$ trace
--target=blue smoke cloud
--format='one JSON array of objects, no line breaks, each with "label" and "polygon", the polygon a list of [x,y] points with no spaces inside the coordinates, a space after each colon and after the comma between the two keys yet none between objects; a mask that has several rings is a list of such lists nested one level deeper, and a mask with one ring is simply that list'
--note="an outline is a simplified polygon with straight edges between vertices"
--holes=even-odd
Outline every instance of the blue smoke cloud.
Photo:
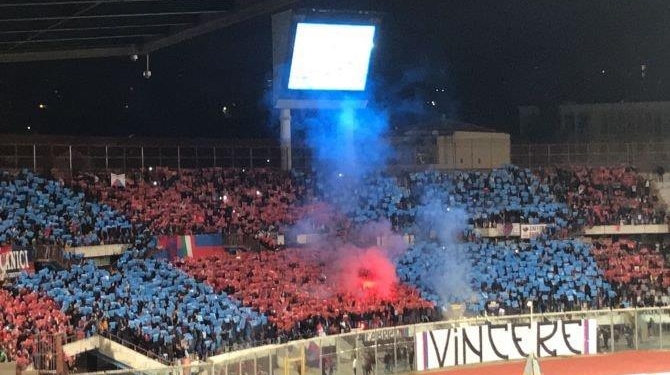
[{"label": "blue smoke cloud", "polygon": [[303,118],[298,120],[300,126],[304,127],[305,133],[305,141],[312,151],[313,155],[313,169],[329,178],[324,183],[331,184],[330,178],[337,177],[360,182],[364,176],[384,170],[387,164],[387,160],[393,155],[393,151],[385,137],[388,130],[388,117],[386,113],[370,107],[363,109],[356,109],[346,105],[340,110],[323,110],[306,113]]},{"label": "blue smoke cloud", "polygon": [[416,224],[418,230],[424,230],[421,237],[430,239],[436,242],[420,244],[419,247],[424,254],[429,263],[425,267],[421,267],[423,285],[433,292],[445,306],[454,303],[461,303],[472,300],[475,295],[470,282],[472,271],[472,263],[467,250],[461,243],[462,237],[467,231],[468,214],[464,209],[450,205],[449,200],[451,183],[448,179],[438,184],[428,186],[423,192],[421,205],[417,207]]},{"label": "blue smoke cloud", "polygon": [[[355,108],[345,102],[342,108],[304,111],[292,111],[294,134],[304,133],[304,143],[312,151],[312,167],[323,197],[343,213],[347,214],[357,225],[358,234],[350,237],[363,238],[361,246],[367,246],[370,238],[388,238],[387,254],[397,259],[418,262],[407,267],[407,275],[402,278],[416,285],[423,284],[429,292],[436,296],[433,300],[448,303],[463,302],[471,298],[473,291],[469,282],[471,265],[464,246],[458,243],[467,223],[467,216],[464,210],[448,207],[448,187],[431,184],[431,189],[418,193],[421,199],[416,211],[416,229],[417,237],[427,238],[433,234],[438,241],[425,243],[410,250],[409,257],[402,256],[407,248],[397,234],[393,234],[384,214],[383,204],[397,204],[393,199],[387,199],[387,194],[401,191],[397,180],[389,181],[381,177],[396,153],[387,138],[391,116],[410,114],[419,118],[427,112],[422,94],[414,91],[413,87],[427,76],[427,69],[415,69],[404,73],[400,80],[384,86],[385,90],[375,90],[376,82],[371,82],[368,93],[376,91],[382,93],[376,101],[368,94],[369,107],[363,109]],[[310,220],[306,218],[304,227],[308,228]],[[329,246],[339,246],[330,241]]]}]

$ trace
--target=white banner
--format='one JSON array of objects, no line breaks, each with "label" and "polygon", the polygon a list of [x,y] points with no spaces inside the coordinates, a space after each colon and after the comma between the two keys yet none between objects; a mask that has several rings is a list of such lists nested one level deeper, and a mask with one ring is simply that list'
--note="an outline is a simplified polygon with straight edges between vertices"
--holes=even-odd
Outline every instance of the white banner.
[{"label": "white banner", "polygon": [[530,324],[489,324],[477,326],[469,326],[416,333],[415,340],[415,351],[418,371],[504,360],[512,360],[526,358],[532,349],[538,357],[549,357],[596,354],[597,350],[597,322],[594,318],[585,320],[546,322],[534,322],[532,329]]},{"label": "white banner", "polygon": [[480,236],[493,238],[500,237],[520,237],[521,233],[520,224],[518,223],[507,223],[503,224],[496,224],[496,226],[487,228],[474,228],[479,234]]},{"label": "white banner", "polygon": [[19,275],[23,271],[31,272],[34,270],[33,253],[32,251],[26,248],[14,248],[6,246],[7,247],[0,247],[0,281],[9,278],[13,278]]},{"label": "white banner", "polygon": [[531,239],[539,236],[544,232],[548,225],[546,224],[535,224],[531,225],[527,224],[520,224],[520,237],[523,239]]},{"label": "white banner", "polygon": [[111,173],[111,179],[110,179],[112,188],[113,187],[125,187],[126,185],[126,179],[125,174],[117,174]]},{"label": "white banner", "polygon": [[131,247],[130,245],[124,244],[111,244],[109,245],[83,246],[71,248],[65,251],[75,254],[76,253],[83,254],[84,258],[107,257],[111,256],[120,255],[126,250]]}]

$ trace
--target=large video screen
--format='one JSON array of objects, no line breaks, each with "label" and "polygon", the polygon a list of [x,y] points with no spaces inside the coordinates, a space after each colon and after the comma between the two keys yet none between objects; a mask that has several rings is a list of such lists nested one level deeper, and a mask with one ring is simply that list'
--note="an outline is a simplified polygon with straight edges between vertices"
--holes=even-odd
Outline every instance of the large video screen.
[{"label": "large video screen", "polygon": [[290,90],[356,91],[364,91],[366,87],[371,55],[374,44],[376,25],[358,25],[315,23],[306,23],[302,22],[297,24],[289,75],[288,86]]}]

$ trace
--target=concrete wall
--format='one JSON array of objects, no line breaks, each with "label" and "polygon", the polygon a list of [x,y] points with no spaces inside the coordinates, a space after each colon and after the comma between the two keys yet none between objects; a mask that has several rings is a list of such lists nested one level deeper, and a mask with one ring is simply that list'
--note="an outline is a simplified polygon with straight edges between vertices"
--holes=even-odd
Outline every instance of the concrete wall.
[{"label": "concrete wall", "polygon": [[16,362],[6,362],[4,363],[0,363],[0,374],[5,375],[5,374],[12,375],[16,374]]},{"label": "concrete wall", "polygon": [[584,230],[584,234],[593,236],[618,235],[648,234],[665,234],[669,233],[669,228],[667,224],[651,224],[649,225],[621,225],[617,226],[613,225],[605,226],[595,226],[591,228],[587,228]]},{"label": "concrete wall", "polygon": [[86,246],[65,249],[66,252],[75,253],[83,253],[85,258],[109,257],[115,255],[121,255],[131,245],[123,244],[112,244],[108,245]]},{"label": "concrete wall", "polygon": [[496,168],[511,162],[511,146],[509,134],[488,132],[465,132],[457,131],[452,136],[438,136],[438,164],[447,169],[487,169]]}]

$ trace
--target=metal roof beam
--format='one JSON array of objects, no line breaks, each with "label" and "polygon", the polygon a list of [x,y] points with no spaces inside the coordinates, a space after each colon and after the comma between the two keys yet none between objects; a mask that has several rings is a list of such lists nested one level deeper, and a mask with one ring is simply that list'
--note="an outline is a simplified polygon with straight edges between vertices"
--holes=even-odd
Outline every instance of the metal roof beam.
[{"label": "metal roof beam", "polygon": [[104,4],[125,3],[153,2],[159,2],[170,1],[168,0],[70,0],[66,1],[54,1],[48,2],[42,1],[38,1],[22,3],[0,3],[0,8],[17,7],[49,6],[79,5],[89,4],[96,3],[100,1]]},{"label": "metal roof beam", "polygon": [[128,46],[115,47],[93,48],[83,48],[64,50],[41,51],[29,52],[0,53],[0,63],[11,63],[33,61],[41,61],[60,60],[73,59],[96,58],[119,56],[128,56],[138,54],[138,48],[134,45],[126,45]]},{"label": "metal roof beam", "polygon": [[281,9],[299,2],[301,0],[263,0],[247,7],[241,8],[227,15],[200,24],[196,26],[143,44],[140,48],[142,54],[149,53],[193,38],[211,32],[251,19],[255,17]]},{"label": "metal roof beam", "polygon": [[54,42],[61,42],[84,41],[109,40],[119,39],[138,38],[144,38],[155,37],[163,34],[149,33],[144,34],[134,34],[118,35],[114,35],[91,37],[83,37],[61,38],[40,39],[36,39],[21,41],[0,41],[0,45],[11,45],[34,44]]},{"label": "metal roof beam", "polygon": [[[65,16],[55,17],[57,16],[49,17],[38,17],[16,18],[0,19],[0,23],[19,22],[45,21],[54,20],[59,21],[66,17],[70,20],[77,19],[93,19],[116,18],[147,17],[171,16],[192,15],[217,14],[220,13],[230,13],[230,11],[224,10],[202,10],[200,11],[187,11],[163,12],[141,13],[111,14],[93,15]],[[290,0],[296,3],[297,0]]]},{"label": "metal roof beam", "polygon": [[[34,21],[42,21],[83,20],[107,19],[126,24],[118,27],[111,23],[106,22],[99,26],[84,24],[82,28],[74,26],[63,27],[63,25],[52,26],[50,30],[43,29],[35,25],[28,25],[30,32],[6,28],[4,34],[38,33],[55,33],[60,30],[65,31],[138,29],[144,27],[159,27],[164,24],[154,17],[174,17],[163,21],[166,26],[189,26],[200,16],[211,15],[212,18],[204,17],[200,19],[201,23],[171,34],[163,34],[141,44],[120,44],[126,36],[119,36],[116,45],[113,41],[114,36],[109,37],[111,46],[80,45],[62,49],[50,49],[46,43],[70,40],[104,40],[105,36],[101,37],[90,37],[85,33],[75,34],[70,38],[64,38],[42,39],[34,38],[30,40],[31,46],[41,46],[41,50],[35,48],[25,52],[13,51],[0,53],[0,63],[112,57],[144,54],[185,41],[210,32],[225,28],[261,15],[284,9],[302,0],[255,0],[251,4],[241,1],[236,8],[229,10],[171,11],[134,13],[118,14],[84,14],[61,17],[42,16],[0,19],[0,25]],[[150,2],[159,0],[55,0],[51,2],[44,0],[31,0],[32,4],[54,5],[60,3],[95,4],[99,3]],[[123,22],[122,20],[138,19],[148,25],[127,25],[134,22]],[[146,30],[148,34],[142,34],[139,30],[134,32],[140,37],[151,34],[152,30]],[[165,2],[182,0],[161,0]],[[192,16],[186,19],[175,18]],[[21,42],[15,40],[14,45]]]},{"label": "metal roof beam", "polygon": [[[46,33],[69,32],[109,30],[121,30],[141,28],[150,28],[173,27],[184,27],[193,24],[184,22],[179,23],[175,22],[171,23],[167,23],[142,24],[132,25],[106,26],[86,27],[80,27],[58,28],[46,30]],[[31,29],[27,30],[12,30],[0,31],[0,35],[8,35],[39,32],[44,30],[40,29]]]},{"label": "metal roof beam", "polygon": [[74,17],[80,16],[94,9],[100,5],[103,1],[97,1],[78,11],[71,16],[69,16],[62,18],[45,29],[34,33],[30,35],[24,40],[11,46],[11,51],[19,47],[24,44],[29,42],[35,39],[44,33],[48,30],[56,28],[66,23]]}]

